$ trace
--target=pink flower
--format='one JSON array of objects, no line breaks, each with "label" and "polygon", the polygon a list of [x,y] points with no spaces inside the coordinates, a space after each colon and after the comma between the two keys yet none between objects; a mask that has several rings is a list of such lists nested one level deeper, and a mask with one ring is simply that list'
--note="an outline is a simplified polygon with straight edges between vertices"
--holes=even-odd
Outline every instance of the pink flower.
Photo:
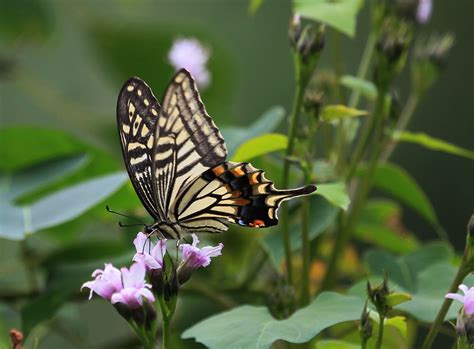
[{"label": "pink flower", "polygon": [[123,303],[128,307],[132,309],[138,308],[142,304],[143,298],[147,299],[153,303],[155,299],[150,289],[151,286],[145,282],[145,277],[146,269],[144,263],[140,262],[133,264],[129,269],[122,267],[120,271],[111,264],[105,264],[104,270],[95,270],[92,275],[96,280],[86,282],[82,285],[81,290],[85,287],[90,288],[90,294],[89,299],[91,299],[93,292],[108,300],[113,304],[118,303]]},{"label": "pink flower", "polygon": [[194,234],[192,234],[193,241],[192,245],[190,244],[184,244],[180,245],[182,252],[182,265],[192,269],[196,269],[200,267],[207,267],[211,261],[211,257],[215,257],[220,255],[223,247],[222,243],[215,247],[209,246],[204,247],[201,249],[196,246],[199,242],[198,237]]},{"label": "pink flower", "polygon": [[146,234],[139,232],[134,240],[134,244],[137,252],[133,258],[133,261],[143,261],[143,262],[148,270],[161,270],[163,267],[163,259],[166,252],[166,239],[160,239],[155,246]]},{"label": "pink flower", "polygon": [[82,285],[81,290],[85,287],[89,288],[90,292],[89,299],[91,299],[94,292],[103,298],[107,299],[110,301],[113,294],[123,288],[122,287],[121,272],[111,264],[105,264],[104,270],[96,269],[92,274],[95,280],[86,282]]},{"label": "pink flower", "polygon": [[445,298],[454,299],[452,300],[457,300],[463,303],[464,309],[464,311],[466,315],[470,315],[474,314],[474,287],[468,288],[466,285],[463,284],[459,285],[459,289],[465,294],[463,295],[462,295],[454,293],[450,293],[446,294]]},{"label": "pink flower", "polygon": [[432,0],[419,0],[418,6],[416,14],[417,19],[418,23],[424,24],[427,23],[431,15],[432,9]]},{"label": "pink flower", "polygon": [[197,39],[191,38],[181,38],[175,40],[168,54],[168,58],[169,62],[175,69],[177,71],[183,68],[189,71],[194,78],[199,87],[205,88],[209,85],[211,78],[210,74],[206,67],[207,62],[209,58],[209,50],[204,47]]}]

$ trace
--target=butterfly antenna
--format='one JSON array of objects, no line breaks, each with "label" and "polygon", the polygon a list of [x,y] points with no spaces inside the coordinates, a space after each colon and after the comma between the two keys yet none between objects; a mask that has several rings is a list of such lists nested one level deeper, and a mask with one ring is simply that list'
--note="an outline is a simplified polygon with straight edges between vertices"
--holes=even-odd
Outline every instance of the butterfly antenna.
[{"label": "butterfly antenna", "polygon": [[119,223],[118,223],[120,227],[132,227],[139,226],[143,226],[143,224],[122,224],[119,220]]},{"label": "butterfly antenna", "polygon": [[[116,211],[110,209],[108,205],[106,205],[106,210],[111,213],[124,217],[132,219],[142,224],[142,225],[146,225],[147,224],[140,220],[135,217],[123,214]],[[119,224],[120,226],[120,223]]]}]

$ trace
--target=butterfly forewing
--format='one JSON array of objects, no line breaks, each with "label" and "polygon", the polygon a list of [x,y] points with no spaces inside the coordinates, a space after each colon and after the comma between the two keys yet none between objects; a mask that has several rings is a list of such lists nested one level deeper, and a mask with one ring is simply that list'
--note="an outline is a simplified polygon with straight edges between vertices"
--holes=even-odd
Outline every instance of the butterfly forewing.
[{"label": "butterfly forewing", "polygon": [[143,80],[133,77],[125,83],[119,95],[117,106],[117,122],[124,159],[128,173],[137,194],[148,212],[156,219],[163,219],[164,216],[157,207],[155,191],[153,187],[152,162],[152,156],[155,140],[154,134],[158,118],[158,114],[161,108],[151,90]]},{"label": "butterfly forewing", "polygon": [[170,206],[179,193],[189,182],[198,177],[209,168],[221,163],[226,159],[227,151],[223,137],[205,109],[198,92],[194,81],[187,71],[181,70],[175,76],[171,82],[165,94],[162,107],[159,116],[156,134],[158,139],[154,153],[154,169],[159,205],[162,209],[166,217],[170,218]]}]

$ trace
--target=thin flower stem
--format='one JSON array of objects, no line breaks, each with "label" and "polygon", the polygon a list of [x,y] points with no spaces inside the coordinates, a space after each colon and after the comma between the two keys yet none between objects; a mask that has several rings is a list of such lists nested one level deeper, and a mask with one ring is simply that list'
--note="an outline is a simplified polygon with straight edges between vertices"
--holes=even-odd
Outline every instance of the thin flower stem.
[{"label": "thin flower stem", "polygon": [[[305,306],[309,304],[310,298],[310,265],[311,261],[310,250],[309,225],[310,213],[310,197],[304,197],[302,204],[302,246],[302,281],[301,306]],[[306,174],[305,177],[305,183],[309,182],[310,175]]]},{"label": "thin flower stem", "polygon": [[384,329],[384,323],[385,317],[381,314],[379,314],[379,329],[376,343],[375,345],[375,349],[379,349],[382,348],[382,344]]},{"label": "thin flower stem", "polygon": [[[430,349],[439,331],[453,300],[451,299],[445,298],[443,303],[439,311],[435,320],[432,325],[426,338],[423,344],[422,349]],[[466,265],[466,261],[464,257],[462,262],[448,292],[451,293],[456,293],[460,284],[469,273],[469,269]]]},{"label": "thin flower stem", "polygon": [[[295,53],[294,55],[295,73],[295,77],[296,85],[292,109],[289,119],[288,145],[286,151],[286,156],[284,160],[283,171],[283,179],[282,184],[285,189],[289,184],[290,164],[289,158],[293,155],[296,137],[296,133],[300,111],[301,110],[307,79],[302,79],[302,64],[299,55]],[[288,283],[293,285],[293,271],[292,254],[289,224],[289,215],[287,206],[282,208],[282,222],[284,246]]]},{"label": "thin flower stem", "polygon": [[[378,96],[376,106],[371,117],[373,122],[371,135],[374,137],[367,137],[368,139],[372,138],[376,147],[373,152],[369,161],[367,172],[358,188],[353,200],[350,211],[340,224],[341,229],[338,231],[334,248],[329,261],[327,270],[321,286],[322,289],[328,289],[332,287],[336,279],[338,264],[342,254],[349,241],[350,235],[357,224],[361,210],[369,193],[372,181],[382,149],[383,126],[385,118],[383,112],[385,89],[381,89]],[[354,172],[356,166],[354,166]]]},{"label": "thin flower stem", "polygon": [[[417,95],[412,92],[409,96],[405,105],[403,108],[396,126],[395,129],[397,131],[401,131],[405,130],[415,111],[418,105],[419,99]],[[388,160],[397,146],[397,142],[391,141],[387,146],[384,151],[380,160],[384,161]]]},{"label": "thin flower stem", "polygon": [[170,335],[170,319],[167,319],[163,318],[162,331],[162,348],[160,349],[170,349],[169,343]]}]

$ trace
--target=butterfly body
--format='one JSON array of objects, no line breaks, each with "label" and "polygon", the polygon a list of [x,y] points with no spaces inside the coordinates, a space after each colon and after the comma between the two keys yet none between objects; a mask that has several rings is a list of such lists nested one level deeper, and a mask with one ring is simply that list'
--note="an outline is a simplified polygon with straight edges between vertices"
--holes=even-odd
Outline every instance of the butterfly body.
[{"label": "butterfly body", "polygon": [[227,150],[224,140],[219,130],[205,110],[193,79],[186,70],[180,70],[169,85],[161,106],[144,80],[135,77],[128,80],[124,85],[119,96],[117,106],[117,123],[126,167],[136,192],[145,207],[156,222],[147,228],[148,233],[154,232],[166,238],[180,239],[185,233],[208,232],[222,232],[228,229],[228,223],[257,228],[272,226],[278,223],[277,210],[281,202],[295,197],[309,194],[317,189],[313,185],[291,190],[279,190],[265,177],[264,172],[247,163],[226,162]]}]

